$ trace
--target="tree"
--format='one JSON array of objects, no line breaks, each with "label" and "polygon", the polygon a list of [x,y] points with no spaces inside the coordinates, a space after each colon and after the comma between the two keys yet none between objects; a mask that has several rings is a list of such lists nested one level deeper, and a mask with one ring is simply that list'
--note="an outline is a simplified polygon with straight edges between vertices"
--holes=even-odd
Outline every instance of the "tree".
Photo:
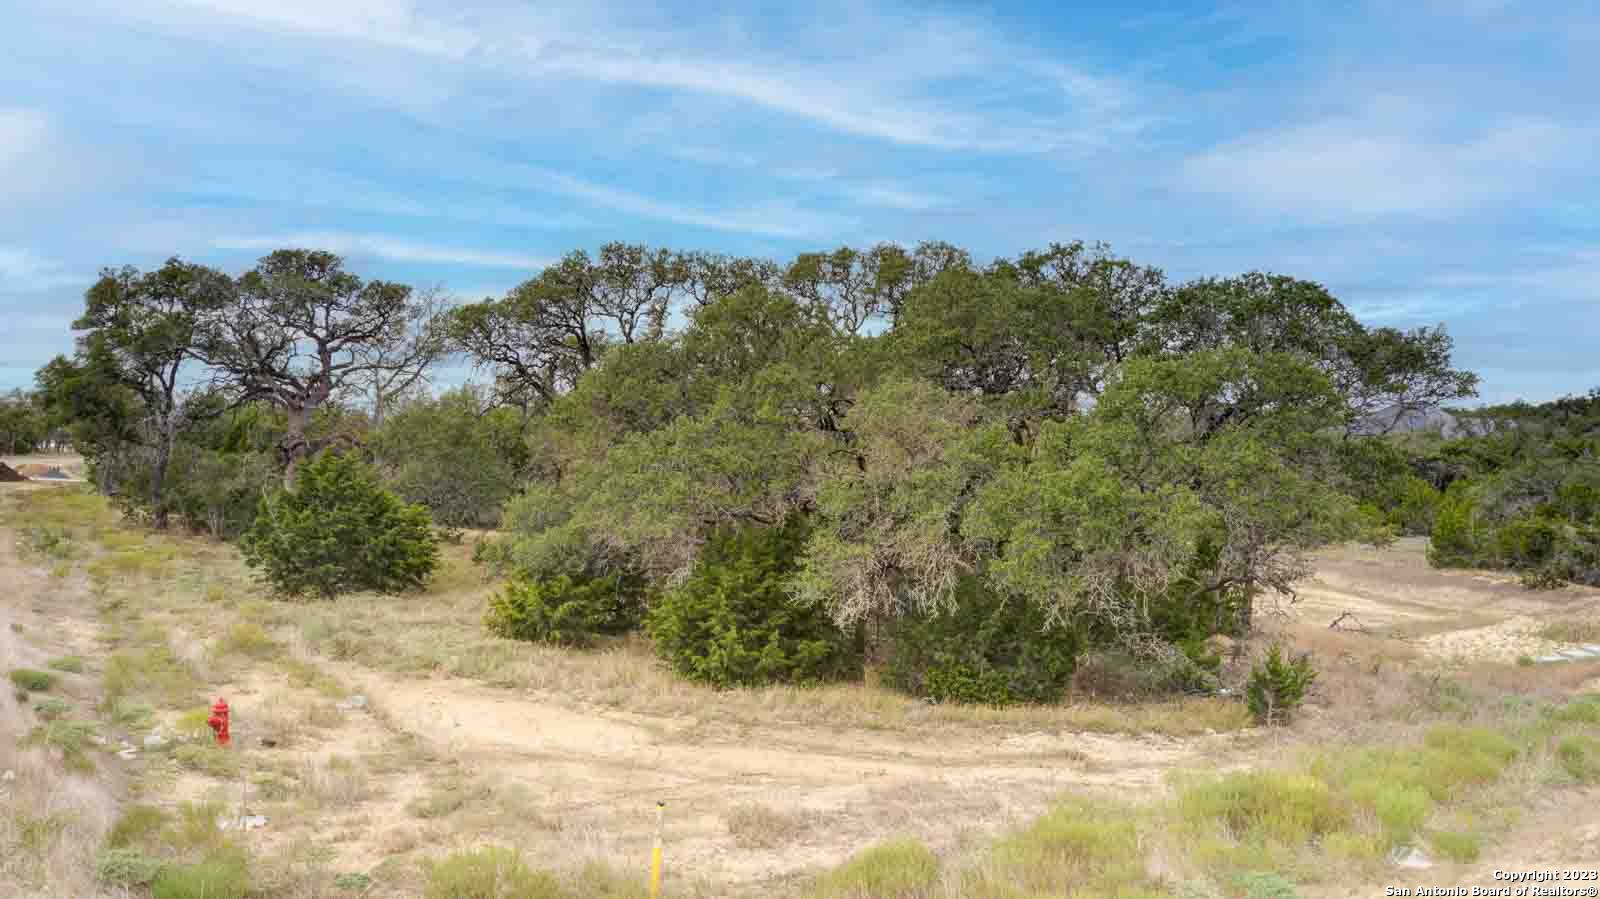
[{"label": "tree", "polygon": [[384,281],[366,281],[346,271],[341,257],[324,251],[284,249],[262,258],[257,266],[239,279],[237,301],[213,319],[211,338],[202,350],[206,361],[221,371],[244,398],[266,400],[284,411],[287,425],[278,446],[286,486],[292,485],[297,467],[316,450],[306,436],[313,414],[334,397],[377,375],[420,371],[433,361],[434,330],[418,320],[422,302],[408,285]]},{"label": "tree", "polygon": [[515,417],[514,409],[481,410],[480,390],[465,386],[434,397],[419,398],[400,406],[372,435],[368,443],[378,459],[388,484],[406,500],[427,506],[436,522],[449,527],[481,527],[494,524],[516,484],[516,452],[520,449],[517,432],[504,433],[503,412]]},{"label": "tree", "polygon": [[1154,351],[1176,355],[1236,345],[1258,353],[1288,352],[1309,360],[1328,377],[1347,405],[1341,420],[1348,432],[1383,411],[1392,412],[1391,425],[1406,413],[1476,395],[1477,375],[1449,367],[1452,342],[1443,327],[1402,331],[1392,328],[1369,330],[1320,284],[1280,275],[1253,273],[1229,279],[1202,279],[1185,284],[1163,299],[1152,314],[1147,346]]},{"label": "tree", "polygon": [[328,599],[357,589],[390,593],[420,587],[438,564],[438,549],[426,508],[406,504],[381,486],[374,471],[352,454],[324,452],[306,465],[293,488],[263,499],[255,522],[240,543],[247,563],[278,591],[290,596],[311,593]]},{"label": "tree", "polygon": [[150,509],[156,529],[167,528],[168,508],[164,494],[171,453],[187,413],[181,401],[184,365],[196,359],[205,337],[206,322],[230,305],[234,283],[223,273],[173,257],[158,270],[143,274],[131,267],[104,270],[99,280],[86,293],[86,311],[74,324],[74,329],[88,332],[80,338],[80,347],[103,353],[119,381],[140,397],[154,434],[151,442],[154,458],[150,479]]},{"label": "tree", "polygon": [[696,283],[696,271],[685,255],[638,245],[610,243],[602,247],[596,260],[581,250],[573,252],[500,298],[460,307],[451,315],[450,336],[476,363],[494,369],[503,400],[527,409],[547,406],[598,363],[609,345],[660,340],[675,302]]},{"label": "tree", "polygon": [[830,253],[802,253],[790,266],[784,276],[784,286],[821,313],[843,333],[855,335],[867,324],[883,314],[898,310],[900,302],[913,281],[913,262],[903,249],[890,244],[881,244],[864,253],[848,247],[842,247]]},{"label": "tree", "polygon": [[776,682],[814,683],[860,676],[861,658],[855,639],[838,628],[823,609],[791,602],[784,584],[804,541],[805,522],[795,515],[778,526],[745,525],[718,529],[711,535],[705,551],[684,582],[661,598],[652,608],[645,622],[659,654],[680,676],[722,687],[755,686]]},{"label": "tree", "polygon": [[103,342],[95,341],[82,346],[75,357],[57,356],[35,373],[35,382],[51,426],[66,428],[74,446],[84,456],[93,479],[101,493],[113,493],[127,449],[140,441],[139,425],[143,415],[143,404],[138,394],[127,387],[110,352]]},{"label": "tree", "polygon": [[1317,430],[1343,407],[1325,376],[1290,354],[1257,355],[1241,348],[1197,352],[1181,359],[1131,359],[1088,416],[1044,428],[1028,465],[1012,467],[978,493],[966,535],[995,554],[988,568],[993,589],[1043,603],[1081,633],[1096,633],[1137,650],[1170,653],[1170,638],[1158,633],[1158,620],[1200,602],[1213,611],[1212,632],[1242,632],[1251,628],[1254,597],[1268,591],[1292,595],[1292,583],[1309,572],[1305,551],[1330,541],[1358,536],[1362,528],[1353,500],[1330,485],[1333,455]]},{"label": "tree", "polygon": [[44,412],[33,398],[19,389],[0,397],[0,444],[8,455],[32,453],[45,440],[48,430],[48,422]]},{"label": "tree", "polygon": [[429,369],[447,355],[449,344],[446,322],[446,307],[443,291],[437,288],[419,293],[410,310],[406,325],[389,339],[362,345],[355,351],[362,364],[352,379],[354,386],[370,399],[374,428],[382,428],[389,409],[408,395],[427,386]]}]

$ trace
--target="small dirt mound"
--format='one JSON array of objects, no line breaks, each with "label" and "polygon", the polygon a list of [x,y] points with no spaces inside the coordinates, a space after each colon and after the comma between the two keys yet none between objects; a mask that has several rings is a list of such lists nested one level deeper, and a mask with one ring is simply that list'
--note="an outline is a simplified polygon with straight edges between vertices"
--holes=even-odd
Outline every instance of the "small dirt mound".
[{"label": "small dirt mound", "polygon": [[0,461],[0,482],[24,482],[30,479],[4,463]]}]

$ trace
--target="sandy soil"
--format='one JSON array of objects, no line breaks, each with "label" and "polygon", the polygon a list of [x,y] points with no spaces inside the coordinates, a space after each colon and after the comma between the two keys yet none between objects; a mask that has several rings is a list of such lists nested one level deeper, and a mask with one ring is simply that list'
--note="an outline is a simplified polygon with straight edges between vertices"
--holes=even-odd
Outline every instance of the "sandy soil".
[{"label": "sandy soil", "polygon": [[1427,565],[1425,538],[1404,538],[1386,549],[1344,545],[1318,554],[1315,574],[1296,586],[1298,597],[1282,606],[1287,617],[1300,623],[1328,625],[1345,613],[1351,614],[1341,626],[1362,627],[1372,634],[1400,639],[1421,650],[1428,658],[1447,663],[1474,661],[1514,662],[1522,655],[1541,656],[1564,646],[1537,638],[1535,631],[1552,619],[1600,613],[1600,590],[1576,586],[1550,591],[1528,591],[1513,576],[1494,572],[1433,569]]}]

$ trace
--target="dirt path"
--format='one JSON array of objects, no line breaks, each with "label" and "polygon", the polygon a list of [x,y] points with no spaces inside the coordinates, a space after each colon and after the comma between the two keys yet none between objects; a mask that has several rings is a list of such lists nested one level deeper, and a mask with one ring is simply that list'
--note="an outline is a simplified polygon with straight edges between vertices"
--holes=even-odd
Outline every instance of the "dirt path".
[{"label": "dirt path", "polygon": [[[1171,767],[1199,764],[1237,739],[1223,736],[1194,740],[1059,733],[926,739],[910,734],[803,729],[709,727],[694,719],[653,718],[598,710],[583,712],[520,694],[450,679],[405,679],[343,665],[335,670],[398,726],[424,737],[453,759],[531,790],[540,814],[561,819],[563,827],[591,831],[620,854],[638,850],[649,841],[654,802],[669,803],[674,859],[716,883],[742,883],[795,874],[810,867],[828,865],[893,833],[913,834],[937,847],[989,834],[1043,810],[1053,798],[1068,790],[1154,791]],[[728,819],[752,804],[797,823],[791,840],[769,847],[740,846],[744,835],[730,831]]]},{"label": "dirt path", "polygon": [[1522,655],[1541,656],[1560,649],[1564,645],[1539,638],[1536,632],[1552,618],[1600,614],[1600,589],[1573,586],[1543,592],[1524,589],[1513,575],[1497,572],[1434,569],[1426,563],[1426,538],[1404,538],[1384,549],[1351,545],[1332,548],[1317,554],[1315,575],[1296,585],[1298,597],[1284,609],[1292,620],[1324,626],[1348,612],[1350,625],[1363,627],[1374,634],[1407,640],[1429,657],[1442,661],[1481,661],[1514,662]]}]

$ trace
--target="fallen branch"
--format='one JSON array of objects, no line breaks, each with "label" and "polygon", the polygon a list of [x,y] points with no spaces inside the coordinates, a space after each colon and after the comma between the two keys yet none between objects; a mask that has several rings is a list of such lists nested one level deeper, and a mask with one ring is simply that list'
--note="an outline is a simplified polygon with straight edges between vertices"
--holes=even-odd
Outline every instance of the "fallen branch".
[{"label": "fallen branch", "polygon": [[[1360,623],[1354,614],[1348,611],[1343,612],[1328,625],[1330,629],[1346,631],[1351,631],[1363,633],[1368,633],[1368,628]],[[1353,622],[1353,625],[1345,625],[1344,623],[1347,619]]]}]

